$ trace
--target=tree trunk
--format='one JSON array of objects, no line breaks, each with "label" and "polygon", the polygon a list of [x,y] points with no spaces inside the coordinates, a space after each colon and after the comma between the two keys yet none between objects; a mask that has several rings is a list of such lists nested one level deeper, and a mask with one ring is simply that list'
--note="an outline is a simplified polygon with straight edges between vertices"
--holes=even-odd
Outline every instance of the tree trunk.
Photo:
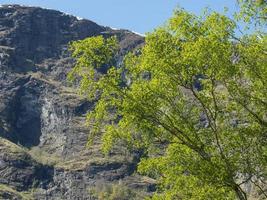
[{"label": "tree trunk", "polygon": [[234,186],[236,187],[234,189],[237,196],[239,200],[247,200],[247,196],[245,192],[238,186]]}]

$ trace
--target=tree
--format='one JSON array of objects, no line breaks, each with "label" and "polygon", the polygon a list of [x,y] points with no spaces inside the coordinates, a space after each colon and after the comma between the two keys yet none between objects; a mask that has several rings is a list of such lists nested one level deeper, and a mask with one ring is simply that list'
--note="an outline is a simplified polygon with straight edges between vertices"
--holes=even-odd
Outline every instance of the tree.
[{"label": "tree", "polygon": [[267,17],[267,1],[265,0],[237,0],[238,3],[240,7],[240,12],[237,14],[238,18],[243,20],[246,22],[253,22],[257,24],[261,24],[266,25]]},{"label": "tree", "polygon": [[[145,152],[138,168],[139,172],[146,174],[158,180],[159,187],[152,199],[233,199],[238,198],[242,200],[248,199],[250,194],[246,186],[250,184],[256,188],[258,197],[266,198],[267,152],[267,95],[266,82],[267,78],[266,53],[266,36],[254,34],[238,37],[234,36],[236,23],[225,16],[217,13],[211,13],[202,17],[198,17],[179,8],[166,25],[147,35],[144,47],[127,55],[121,67],[115,67],[112,58],[117,54],[118,46],[114,37],[105,39],[101,36],[94,37],[72,43],[71,48],[76,64],[69,76],[73,81],[77,76],[81,78],[80,87],[82,92],[87,95],[90,100],[97,100],[94,109],[87,114],[87,121],[91,128],[91,139],[97,134],[102,134],[103,149],[106,153],[119,141],[123,141],[129,148],[141,149]],[[109,66],[106,74],[97,72],[103,65]]]}]

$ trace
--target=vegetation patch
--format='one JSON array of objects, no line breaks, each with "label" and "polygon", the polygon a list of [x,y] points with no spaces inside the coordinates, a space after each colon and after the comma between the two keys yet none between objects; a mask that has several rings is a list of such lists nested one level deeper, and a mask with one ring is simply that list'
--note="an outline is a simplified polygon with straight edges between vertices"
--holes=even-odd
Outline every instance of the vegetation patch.
[{"label": "vegetation patch", "polygon": [[17,191],[11,187],[3,184],[0,184],[0,198],[3,199],[16,199],[29,200],[33,200],[33,197],[31,193],[29,192],[21,192]]},{"label": "vegetation patch", "polygon": [[104,183],[99,183],[94,187],[89,189],[88,191],[90,195],[98,199],[99,200],[142,200],[149,196],[142,190],[134,190],[130,188],[122,182],[120,181],[119,181],[115,183],[108,183],[102,184]]}]

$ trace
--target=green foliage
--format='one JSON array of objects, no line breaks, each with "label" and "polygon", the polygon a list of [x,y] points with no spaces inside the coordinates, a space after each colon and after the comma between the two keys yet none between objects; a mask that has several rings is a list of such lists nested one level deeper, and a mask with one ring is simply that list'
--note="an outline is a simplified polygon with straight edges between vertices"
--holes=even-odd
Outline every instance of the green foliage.
[{"label": "green foliage", "polygon": [[[244,188],[245,183],[254,185],[259,191],[259,196],[267,197],[263,185],[266,180],[267,152],[266,138],[267,126],[267,99],[266,82],[267,78],[266,53],[266,36],[257,34],[245,35],[237,39],[234,35],[236,23],[225,16],[214,12],[201,18],[180,9],[175,11],[173,16],[166,25],[147,35],[145,46],[138,53],[129,53],[125,58],[123,67],[117,68],[112,65],[112,59],[116,52],[117,46],[114,38],[106,39],[100,36],[72,43],[71,50],[78,63],[71,73],[71,78],[75,75],[81,76],[81,92],[85,93],[92,100],[98,99],[94,108],[87,116],[87,122],[92,127],[91,138],[101,132],[104,152],[108,152],[118,140],[125,142],[129,148],[144,149],[148,157],[143,158],[139,166],[139,172],[150,175],[159,181],[159,189],[152,199],[236,199],[247,199],[249,195]],[[97,69],[104,63],[108,63],[109,69],[106,73],[98,73]]]},{"label": "green foliage", "polygon": [[260,24],[266,25],[267,17],[267,1],[265,0],[237,0],[238,3],[240,7],[240,11],[237,15],[238,18],[243,20],[243,21],[251,23]]}]

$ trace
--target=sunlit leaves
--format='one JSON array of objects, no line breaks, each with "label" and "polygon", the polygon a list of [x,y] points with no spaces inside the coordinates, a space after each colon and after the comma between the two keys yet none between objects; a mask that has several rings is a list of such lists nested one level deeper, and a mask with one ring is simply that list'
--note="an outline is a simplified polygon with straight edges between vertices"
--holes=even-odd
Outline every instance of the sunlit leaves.
[{"label": "sunlit leaves", "polygon": [[261,24],[264,26],[266,26],[267,16],[267,4],[266,0],[237,0],[238,3],[240,7],[240,11],[237,15],[238,18],[244,20],[244,21],[249,23],[253,23],[257,25]]},{"label": "sunlit leaves", "polygon": [[[119,141],[124,143],[131,149],[140,149],[147,155],[142,159],[138,171],[158,179],[159,189],[152,199],[234,199],[236,195],[241,200],[248,198],[243,184],[261,184],[261,180],[266,179],[266,145],[267,121],[266,110],[267,100],[266,81],[267,77],[266,54],[266,37],[262,34],[246,35],[237,39],[234,35],[236,25],[234,21],[217,13],[211,13],[202,17],[198,17],[183,10],[176,10],[173,16],[166,25],[147,35],[144,47],[135,52],[129,53],[120,67],[113,66],[112,58],[116,55],[117,45],[115,38],[104,39],[100,36],[76,42],[71,45],[73,56],[76,60],[76,65],[70,74],[70,78],[80,77],[80,90],[87,95],[89,99],[95,101],[95,106],[87,115],[87,121],[91,129],[90,134],[91,138],[97,134],[102,136],[102,150],[107,153]],[[98,70],[105,65],[104,72]],[[261,190],[260,196],[266,196]]]}]

